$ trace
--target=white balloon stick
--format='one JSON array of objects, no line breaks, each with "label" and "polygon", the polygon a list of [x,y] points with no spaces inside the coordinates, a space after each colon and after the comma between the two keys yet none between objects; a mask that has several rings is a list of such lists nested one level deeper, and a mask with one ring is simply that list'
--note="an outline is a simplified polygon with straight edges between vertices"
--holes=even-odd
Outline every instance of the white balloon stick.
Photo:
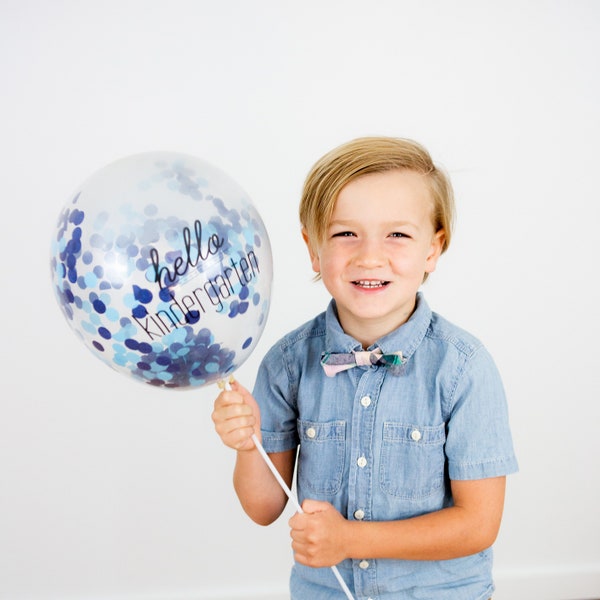
[{"label": "white balloon stick", "polygon": [[[257,449],[280,485],[299,513],[303,513],[304,512],[295,496],[282,478],[278,471],[255,434],[253,434],[252,439]],[[354,600],[354,599],[350,591],[335,564],[331,569],[348,599],[349,600]]]},{"label": "white balloon stick", "polygon": [[[255,433],[253,433],[251,438],[253,441],[259,453],[281,487],[298,512],[303,514],[304,512],[296,497],[283,479],[262,445]],[[354,600],[354,599],[346,583],[341,576],[335,564],[331,569],[348,600]],[[226,385],[224,381],[220,381],[218,385],[222,389],[226,389]],[[229,382],[233,381],[233,377],[230,377]]]}]

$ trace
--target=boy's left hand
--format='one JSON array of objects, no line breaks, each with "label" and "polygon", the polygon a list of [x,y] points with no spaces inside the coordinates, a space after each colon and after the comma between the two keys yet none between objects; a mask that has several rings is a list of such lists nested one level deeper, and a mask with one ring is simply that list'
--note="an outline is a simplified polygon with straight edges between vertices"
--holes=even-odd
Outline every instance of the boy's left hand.
[{"label": "boy's left hand", "polygon": [[331,503],[307,499],[302,504],[303,513],[297,513],[288,521],[291,529],[292,546],[296,561],[304,565],[312,567],[330,567],[339,563],[347,557],[344,551],[345,545],[345,532],[347,528],[348,522]]}]

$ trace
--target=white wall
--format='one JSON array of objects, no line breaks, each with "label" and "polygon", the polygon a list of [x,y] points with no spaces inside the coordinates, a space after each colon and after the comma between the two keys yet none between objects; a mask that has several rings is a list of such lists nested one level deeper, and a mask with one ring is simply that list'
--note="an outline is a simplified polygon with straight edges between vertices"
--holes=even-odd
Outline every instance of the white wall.
[{"label": "white wall", "polygon": [[503,529],[497,547],[498,600],[568,600],[600,596],[599,368],[598,267],[600,96],[600,3],[593,1],[426,2],[331,0],[280,1],[106,0],[102,2],[3,0],[0,4],[0,175],[3,211],[0,314],[2,383],[0,425],[0,598],[14,600],[151,600],[284,597],[290,558],[286,518],[264,530],[243,517],[230,488],[232,457],[213,433],[210,415],[215,388],[175,394],[146,387],[109,370],[88,352],[68,329],[51,293],[48,263],[50,235],[58,212],[74,188],[91,173],[118,157],[145,150],[175,150],[199,156],[223,168],[247,190],[264,217],[273,244],[275,276],[272,313],[257,351],[237,375],[251,386],[259,358],[280,335],[322,309],[327,297],[312,278],[297,227],[296,208],[302,180],[313,161],[339,142],[370,133],[418,138],[451,171],[458,196],[459,222],[453,246],[425,288],[431,307],[480,336],[495,356],[506,382],[521,473],[510,478]]}]

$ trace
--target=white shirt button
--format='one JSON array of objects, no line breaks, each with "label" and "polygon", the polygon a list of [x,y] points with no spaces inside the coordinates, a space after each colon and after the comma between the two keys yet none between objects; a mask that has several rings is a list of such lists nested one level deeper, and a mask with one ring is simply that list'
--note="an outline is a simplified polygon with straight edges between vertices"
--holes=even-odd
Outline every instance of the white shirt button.
[{"label": "white shirt button", "polygon": [[361,405],[366,408],[367,407],[369,407],[371,403],[371,399],[370,396],[366,395],[367,396],[363,396],[360,400]]},{"label": "white shirt button", "polygon": [[359,567],[364,570],[368,568],[369,566],[369,561],[365,560],[361,560],[359,564]]},{"label": "white shirt button", "polygon": [[357,509],[354,513],[354,518],[357,520],[363,520],[365,516],[365,512],[361,509]]},{"label": "white shirt button", "polygon": [[360,468],[364,468],[367,464],[367,459],[363,456],[362,456],[357,460],[357,464]]},{"label": "white shirt button", "polygon": [[312,427],[309,427],[306,431],[306,433],[307,437],[311,439],[315,438],[316,434],[316,430]]},{"label": "white shirt button", "polygon": [[420,431],[416,429],[411,432],[411,439],[416,442],[418,442],[421,438],[422,436]]}]

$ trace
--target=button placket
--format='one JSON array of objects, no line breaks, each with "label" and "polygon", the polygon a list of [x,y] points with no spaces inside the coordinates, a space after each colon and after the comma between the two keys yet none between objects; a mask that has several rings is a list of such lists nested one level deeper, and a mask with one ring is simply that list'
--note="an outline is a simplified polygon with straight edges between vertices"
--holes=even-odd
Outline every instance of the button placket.
[{"label": "button placket", "polygon": [[[361,374],[354,396],[352,424],[352,436],[349,448],[352,458],[348,495],[349,517],[357,521],[367,520],[372,500],[373,486],[373,469],[374,465],[373,450],[371,444],[373,438],[377,403],[380,388],[386,373],[385,369],[374,368],[366,370]],[[376,572],[375,563],[366,559],[353,561],[356,590],[363,598],[373,593],[373,586],[376,586]]]}]

